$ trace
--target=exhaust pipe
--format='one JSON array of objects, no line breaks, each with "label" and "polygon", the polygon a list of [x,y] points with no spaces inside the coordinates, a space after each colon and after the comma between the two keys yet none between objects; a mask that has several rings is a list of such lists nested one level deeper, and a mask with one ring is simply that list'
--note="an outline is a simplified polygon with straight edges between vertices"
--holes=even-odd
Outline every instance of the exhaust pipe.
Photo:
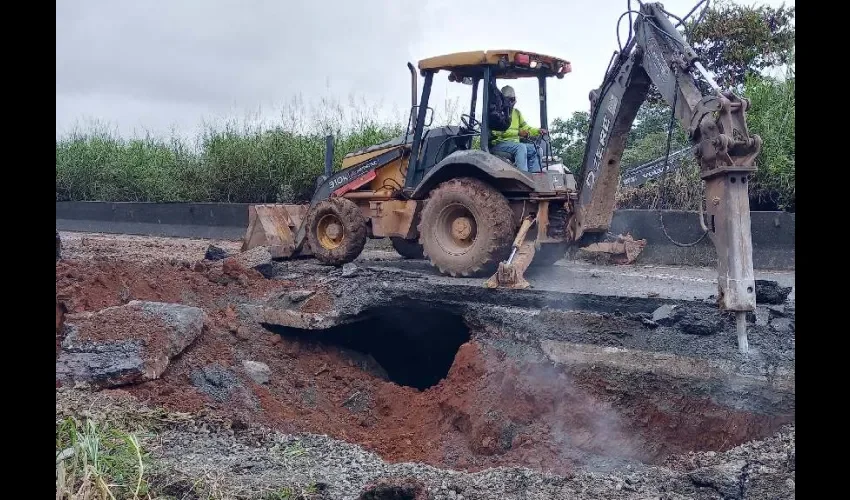
[{"label": "exhaust pipe", "polygon": [[334,148],[333,135],[327,135],[325,139],[326,139],[324,174],[325,178],[329,178],[332,174],[333,166]]},{"label": "exhaust pipe", "polygon": [[417,76],[415,68],[412,63],[408,62],[407,65],[411,74],[411,105],[416,107],[417,103]]}]

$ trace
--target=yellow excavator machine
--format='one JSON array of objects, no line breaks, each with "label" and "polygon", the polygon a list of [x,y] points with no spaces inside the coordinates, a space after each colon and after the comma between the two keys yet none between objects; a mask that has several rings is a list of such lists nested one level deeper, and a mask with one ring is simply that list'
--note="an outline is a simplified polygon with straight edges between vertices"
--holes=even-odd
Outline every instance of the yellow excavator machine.
[{"label": "yellow excavator machine", "polygon": [[[706,209],[700,221],[717,249],[719,306],[739,313],[739,320],[755,308],[748,185],[762,141],[748,132],[745,113],[750,103],[730,92],[721,91],[659,3],[642,3],[629,40],[612,58],[602,84],[590,93],[590,124],[583,164],[566,166],[552,158],[547,137],[531,139],[540,154],[542,171],[534,173],[519,171],[510,155],[490,149],[491,131],[497,126],[492,113],[502,97],[496,82],[530,77],[539,81],[540,127],[547,129],[547,81],[561,79],[573,69],[568,60],[524,50],[469,51],[419,60],[418,70],[424,81],[420,95],[417,88],[417,71],[411,63],[412,105],[406,132],[395,139],[347,154],[339,171],[331,170],[332,141],[326,147],[325,169],[309,205],[252,205],[243,250],[265,244],[278,259],[310,254],[327,265],[340,265],[356,259],[369,238],[390,238],[395,249],[404,257],[428,259],[442,274],[466,277],[489,276],[485,286],[521,288],[529,285],[522,275],[529,266],[547,266],[562,258],[571,246],[602,245],[613,216],[622,156],[628,132],[653,83],[671,107],[677,120],[689,134],[705,185]],[[433,80],[441,72],[447,72],[449,81],[470,87],[469,113],[460,116],[460,126],[431,127],[433,109],[429,107]],[[606,244],[609,251],[625,253],[627,262],[636,258],[643,245],[628,239]],[[481,120],[475,117],[479,91],[483,94]],[[697,78],[702,78],[708,91],[702,92]],[[580,169],[580,181],[569,167]]]}]

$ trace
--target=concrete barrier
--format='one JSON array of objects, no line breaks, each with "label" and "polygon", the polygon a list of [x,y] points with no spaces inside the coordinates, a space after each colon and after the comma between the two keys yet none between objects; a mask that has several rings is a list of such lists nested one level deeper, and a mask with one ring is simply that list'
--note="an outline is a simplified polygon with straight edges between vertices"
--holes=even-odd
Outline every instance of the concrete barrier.
[{"label": "concrete barrier", "polygon": [[[679,265],[712,266],[716,265],[716,252],[708,235],[697,244],[692,246],[679,246],[675,243],[689,245],[699,239],[703,232],[700,226],[697,212],[665,211],[663,215],[663,230],[658,211],[645,210],[619,210],[615,212],[610,230],[612,234],[624,234],[628,232],[636,239],[646,239],[648,244],[639,258],[639,262],[666,265]],[[784,212],[751,212],[751,226],[754,267],[758,269],[795,269],[795,214]]]},{"label": "concrete barrier", "polygon": [[[56,226],[57,230],[214,239],[238,240],[244,236],[248,221],[248,204],[234,203],[164,203],[56,202]],[[697,214],[688,212],[664,212],[663,220],[667,235],[661,226],[658,212],[646,210],[617,210],[614,216],[610,233],[615,235],[629,233],[636,239],[647,239],[647,245],[637,262],[645,264],[706,266],[712,267],[717,263],[713,245],[707,236],[698,244],[691,247],[679,247],[666,237],[687,245],[702,236]],[[753,264],[758,269],[795,269],[795,214],[783,212],[752,212]]]},{"label": "concrete barrier", "polygon": [[57,230],[71,231],[213,239],[239,240],[245,235],[248,222],[248,204],[236,203],[147,203],[125,202],[56,202]]}]

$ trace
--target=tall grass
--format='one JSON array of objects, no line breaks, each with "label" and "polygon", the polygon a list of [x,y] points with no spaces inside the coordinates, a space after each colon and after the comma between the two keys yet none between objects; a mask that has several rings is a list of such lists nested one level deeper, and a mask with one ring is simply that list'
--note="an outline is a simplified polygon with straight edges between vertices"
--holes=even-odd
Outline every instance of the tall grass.
[{"label": "tall grass", "polygon": [[115,427],[88,419],[81,421],[71,417],[57,422],[56,429],[56,500],[104,500],[129,499],[138,500],[148,498],[148,484],[145,478],[147,455],[143,450],[136,435],[122,431]]},{"label": "tall grass", "polygon": [[755,175],[751,188],[754,197],[761,203],[774,204],[780,208],[794,210],[796,196],[795,177],[795,78],[792,68],[783,80],[753,76],[748,80],[746,97],[751,100],[751,109],[747,113],[749,127],[752,133],[760,135],[763,141],[762,150],[757,158],[758,171]]},{"label": "tall grass", "polygon": [[[779,78],[751,75],[743,87],[743,96],[750,99],[751,106],[747,113],[747,122],[750,133],[760,135],[763,142],[762,149],[756,159],[757,170],[750,185],[750,201],[752,210],[784,210],[795,211],[795,88],[794,69],[790,68],[784,78]],[[625,208],[697,210],[702,199],[704,190],[695,161],[689,159],[680,170],[636,188],[622,188],[618,194],[618,208]],[[623,155],[623,165],[639,164],[664,156],[667,133],[653,132],[629,147]],[[686,144],[686,138],[681,128],[677,128],[672,147],[673,151]]]},{"label": "tall grass", "polygon": [[126,139],[103,125],[95,124],[82,131],[73,132],[56,141],[56,201],[80,201],[84,200],[174,202],[200,201],[239,202],[288,202],[308,199],[316,178],[322,172],[324,164],[325,135],[334,134],[334,163],[337,169],[346,153],[392,138],[404,132],[405,121],[401,119],[381,121],[369,112],[370,108],[350,102],[348,108],[325,99],[313,112],[312,119],[304,112],[304,105],[297,101],[285,107],[277,123],[268,124],[257,118],[249,118],[241,122],[230,120],[221,125],[206,124],[193,141],[177,135],[167,138],[150,135]]},{"label": "tall grass", "polygon": [[[375,105],[351,99],[345,104],[325,98],[310,108],[297,98],[283,107],[276,121],[266,122],[255,116],[240,121],[231,119],[219,124],[207,124],[191,139],[177,135],[159,137],[151,134],[127,139],[105,126],[94,124],[56,140],[56,201],[243,202],[301,202],[309,199],[324,165],[325,134],[334,134],[334,165],[337,169],[347,153],[403,134],[407,124],[406,112],[389,119],[381,117]],[[755,80],[748,82],[746,95],[754,102],[748,115],[751,130],[763,136],[764,146],[758,162],[760,168],[752,187],[754,198],[781,208],[793,208],[795,197],[794,166],[794,78],[789,81]],[[687,167],[679,172],[669,174],[663,192],[663,208],[694,209],[701,198],[702,185],[694,168]],[[635,189],[624,189],[618,195],[618,208],[658,208],[660,200],[657,182]],[[625,152],[623,165],[647,161],[664,153],[667,133],[648,137]],[[456,100],[446,102],[435,110],[433,125],[457,124],[459,114],[465,111],[466,104]],[[677,135],[676,145],[684,140]]]}]

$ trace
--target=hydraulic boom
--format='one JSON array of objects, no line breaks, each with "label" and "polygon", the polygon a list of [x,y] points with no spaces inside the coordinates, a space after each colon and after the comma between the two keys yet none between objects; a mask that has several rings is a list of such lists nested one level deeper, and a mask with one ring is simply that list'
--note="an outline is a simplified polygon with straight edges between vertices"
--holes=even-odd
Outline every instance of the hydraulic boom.
[{"label": "hydraulic boom", "polygon": [[[747,353],[745,312],[754,310],[756,301],[753,269],[748,182],[750,175],[756,171],[755,161],[762,144],[761,137],[748,133],[745,114],[750,102],[730,92],[723,92],[702,65],[696,53],[672,24],[660,3],[645,3],[637,12],[630,10],[627,14],[636,16],[633,35],[612,60],[602,85],[591,93],[591,126],[583,163],[583,178],[575,215],[571,221],[572,240],[577,241],[587,234],[604,233],[610,225],[613,214],[621,160],[627,137],[639,108],[646,98],[651,83],[655,85],[694,144],[701,177],[705,182],[705,216],[700,212],[700,223],[715,245],[718,261],[718,303],[722,309],[736,312],[738,317],[739,349]],[[711,90],[706,95],[698,88],[695,72],[707,81]]]}]

